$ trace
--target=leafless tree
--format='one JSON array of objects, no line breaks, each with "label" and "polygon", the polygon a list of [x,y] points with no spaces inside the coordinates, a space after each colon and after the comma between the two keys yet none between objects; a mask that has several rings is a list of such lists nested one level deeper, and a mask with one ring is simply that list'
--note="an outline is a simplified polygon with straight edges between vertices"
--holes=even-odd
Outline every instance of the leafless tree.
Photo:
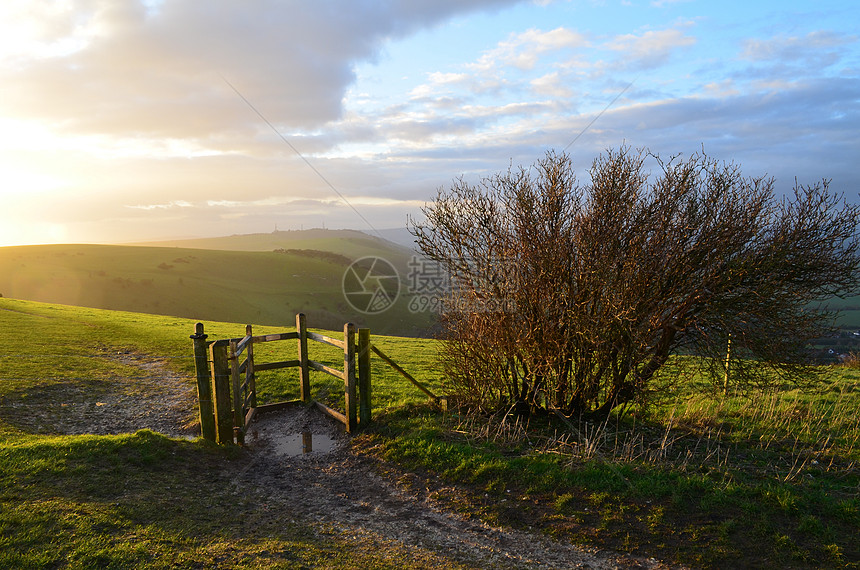
[{"label": "leafless tree", "polygon": [[[673,355],[694,353],[716,378],[723,378],[728,338],[738,358],[732,363],[732,379],[742,386],[782,379],[803,383],[812,380],[817,370],[807,362],[807,342],[830,332],[834,316],[817,304],[854,291],[858,274],[858,208],[829,190],[827,180],[810,186],[796,185],[792,197],[777,197],[770,177],[743,177],[739,168],[699,154],[667,160],[625,147],[605,152],[591,164],[588,184],[578,182],[569,155],[550,152],[531,168],[512,168],[474,184],[458,179],[423,210],[426,219],[410,224],[421,252],[448,270],[453,287],[443,302],[444,362],[452,393],[485,408],[555,409],[567,415],[603,416],[653,390],[656,376]],[[657,172],[651,177],[643,165],[653,158]]]}]

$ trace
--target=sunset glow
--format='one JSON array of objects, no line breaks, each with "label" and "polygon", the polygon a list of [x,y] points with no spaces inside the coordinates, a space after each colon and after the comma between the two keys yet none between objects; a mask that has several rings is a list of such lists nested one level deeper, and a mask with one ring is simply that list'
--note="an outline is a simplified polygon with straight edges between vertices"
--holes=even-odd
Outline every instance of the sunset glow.
[{"label": "sunset glow", "polygon": [[372,230],[403,226],[438,189],[461,175],[474,179],[516,165],[532,165],[548,148],[567,149],[583,170],[605,148],[626,144],[666,155],[704,150],[716,158],[739,162],[748,175],[772,174],[781,190],[827,178],[852,201],[857,201],[860,177],[854,165],[860,153],[860,39],[855,29],[860,7],[849,0],[768,2],[512,0],[284,3],[228,2],[206,0],[13,2],[0,3],[0,244],[150,240],[176,236],[210,236],[318,226]]}]

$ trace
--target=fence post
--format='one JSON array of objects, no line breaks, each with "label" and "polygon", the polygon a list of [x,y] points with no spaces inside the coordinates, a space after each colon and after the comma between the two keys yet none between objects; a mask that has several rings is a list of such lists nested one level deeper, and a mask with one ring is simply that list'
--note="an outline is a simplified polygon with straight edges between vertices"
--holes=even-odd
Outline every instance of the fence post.
[{"label": "fence post", "polygon": [[190,336],[193,342],[199,404],[199,411],[202,437],[210,441],[215,441],[215,422],[210,372],[208,364],[207,352],[208,344],[206,340],[208,335],[204,334],[204,324],[199,322],[195,326],[195,334]]},{"label": "fence post", "polygon": [[230,348],[230,353],[229,357],[230,363],[230,373],[233,395],[233,409],[232,424],[235,435],[236,442],[241,445],[244,441],[244,400],[241,387],[239,368],[239,359],[236,341],[231,340],[229,344]]},{"label": "fence post", "polygon": [[349,434],[356,430],[357,423],[356,375],[355,342],[355,325],[347,322],[344,326],[344,377],[345,415],[347,419],[346,429]]},{"label": "fence post", "polygon": [[220,444],[233,443],[233,420],[231,412],[230,391],[230,374],[227,350],[227,343],[220,341],[210,345],[211,374],[213,387],[212,391],[214,404],[216,435],[216,442]]},{"label": "fence post", "polygon": [[[257,408],[256,395],[256,386],[254,368],[254,343],[250,341],[246,348],[247,356],[247,363],[245,379],[249,397],[248,400],[248,408]],[[246,336],[253,336],[252,331],[252,327],[250,324],[246,326]]]},{"label": "fence post", "polygon": [[367,426],[371,420],[371,386],[370,331],[368,328],[360,328],[358,331],[358,344],[357,348],[358,370],[359,426],[363,428]]},{"label": "fence post", "polygon": [[306,317],[304,313],[299,313],[296,317],[296,328],[298,335],[298,359],[300,363],[300,398],[303,403],[309,403],[311,398],[310,393],[310,389],[308,359],[308,349],[307,336]]}]

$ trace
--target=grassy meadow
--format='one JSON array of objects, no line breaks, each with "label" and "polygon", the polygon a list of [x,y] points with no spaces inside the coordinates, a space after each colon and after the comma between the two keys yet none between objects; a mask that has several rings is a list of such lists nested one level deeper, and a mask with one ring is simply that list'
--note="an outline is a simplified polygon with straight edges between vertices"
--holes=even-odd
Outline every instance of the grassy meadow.
[{"label": "grassy meadow", "polygon": [[[677,396],[599,424],[549,417],[486,417],[432,407],[421,393],[374,358],[374,426],[354,438],[351,447],[374,462],[380,472],[404,484],[429,488],[436,502],[468,517],[540,533],[562,540],[700,568],[752,567],[847,568],[860,566],[860,369],[835,367],[817,392],[801,392],[787,386],[754,395],[702,393],[692,377]],[[451,564],[439,554],[390,541],[367,542],[326,526],[293,519],[287,511],[274,519],[259,510],[266,497],[237,492],[227,478],[244,467],[242,451],[145,431],[111,436],[64,436],[51,429],[50,418],[34,425],[33,415],[57,393],[66,398],[53,409],[60,415],[72,400],[89,401],[134,380],[141,372],[111,356],[123,352],[159,359],[194,386],[190,339],[195,319],[65,306],[2,298],[0,310],[0,568],[274,567],[431,568]],[[433,340],[375,336],[373,342],[438,394],[443,388]],[[296,397],[294,372],[261,374],[258,385],[263,403]],[[338,406],[339,382],[314,372],[311,385],[316,398]],[[245,324],[204,320],[209,339],[243,336]],[[311,358],[336,363],[339,351],[311,342]],[[257,355],[278,358],[278,350],[293,351],[292,343],[266,343]],[[255,323],[255,333],[283,330]]]},{"label": "grassy meadow", "polygon": [[788,386],[752,396],[706,394],[686,390],[670,403],[645,410],[637,410],[600,424],[551,418],[479,417],[461,413],[439,414],[422,405],[391,410],[375,433],[365,436],[367,448],[408,471],[432,473],[469,491],[445,492],[449,506],[503,525],[539,530],[558,539],[703,568],[860,568],[860,370],[836,368],[820,391],[805,394]]},{"label": "grassy meadow", "polygon": [[[77,408],[74,404],[97,401],[110,391],[128,388],[141,371],[112,357],[120,353],[156,358],[187,379],[189,391],[196,389],[190,335],[194,330],[195,320],[48,304],[0,298],[0,561],[1,568],[188,568],[211,567],[249,568],[272,567],[294,568],[314,566],[356,568],[407,566],[432,568],[446,562],[425,552],[419,558],[408,548],[394,544],[376,545],[354,539],[333,528],[312,528],[284,518],[278,524],[260,519],[257,526],[241,524],[240,515],[253,521],[263,498],[239,493],[226,477],[241,470],[247,460],[237,449],[213,447],[202,440],[173,439],[147,430],[112,436],[62,435],[53,430],[51,416],[35,421],[40,406],[50,406],[56,416]],[[377,344],[438,391],[440,377],[432,367],[433,341],[409,338],[379,338]],[[398,381],[374,364],[378,379],[374,403],[377,408],[421,399],[424,395],[410,385]],[[262,401],[276,401],[294,394],[297,379],[270,372],[259,379]],[[244,335],[244,324],[205,322],[210,340]],[[337,406],[336,388],[324,374],[312,373],[315,396]],[[321,360],[337,360],[324,344],[311,343],[310,357]],[[283,328],[256,326],[258,333],[279,331]],[[338,331],[312,329],[337,337]],[[259,347],[269,349],[281,343],[269,343]]]},{"label": "grassy meadow", "polygon": [[[395,305],[381,315],[363,315],[348,305],[343,293],[343,276],[351,262],[365,256],[382,257],[396,266],[403,281],[406,277],[409,252],[400,246],[358,232],[309,230],[305,232],[282,232],[190,241],[188,246],[49,245],[6,247],[0,248],[0,295],[5,297],[106,309],[179,316],[204,321],[252,323],[280,326],[293,324],[296,312],[304,312],[315,326],[331,329],[341,328],[345,318],[383,334],[414,336],[426,335],[433,324],[432,314],[410,312],[405,281],[401,286],[401,293]],[[207,244],[225,249],[198,249]]]}]

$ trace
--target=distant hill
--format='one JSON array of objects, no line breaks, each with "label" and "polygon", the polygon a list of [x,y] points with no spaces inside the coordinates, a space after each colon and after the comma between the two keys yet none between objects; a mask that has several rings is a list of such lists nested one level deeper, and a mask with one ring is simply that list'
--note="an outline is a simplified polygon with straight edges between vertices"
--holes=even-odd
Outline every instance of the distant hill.
[{"label": "distant hill", "polygon": [[378,253],[380,249],[390,252],[396,252],[400,255],[411,255],[411,248],[404,241],[409,234],[406,230],[381,230],[380,232],[385,239],[358,230],[340,230],[310,229],[308,230],[290,230],[265,233],[243,234],[220,237],[172,240],[134,243],[126,245],[135,245],[161,247],[175,247],[232,251],[272,251],[279,248],[290,249],[313,249],[333,252],[355,258]]},{"label": "distant hill", "polygon": [[[411,254],[407,249],[385,240],[358,232],[325,230],[308,230],[303,232],[281,232],[165,242],[160,245],[55,245],[0,247],[0,294],[6,297],[53,303],[185,317],[194,319],[272,325],[291,325],[297,312],[307,313],[310,326],[338,330],[349,320],[378,333],[405,336],[427,336],[436,320],[432,314],[409,312],[404,279]],[[396,267],[401,281],[401,296],[389,309],[376,315],[365,315],[350,306],[343,294],[344,277],[351,261],[368,256],[383,258]]]}]

